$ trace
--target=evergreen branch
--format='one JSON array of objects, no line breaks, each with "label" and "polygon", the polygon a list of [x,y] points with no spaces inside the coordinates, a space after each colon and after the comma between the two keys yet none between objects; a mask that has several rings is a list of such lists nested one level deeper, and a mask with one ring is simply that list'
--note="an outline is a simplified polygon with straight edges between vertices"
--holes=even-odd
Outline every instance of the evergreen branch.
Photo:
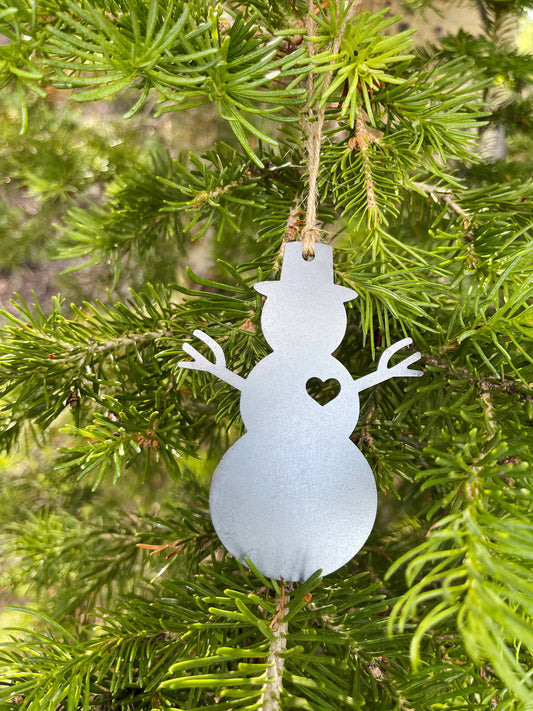
[{"label": "evergreen branch", "polygon": [[[67,0],[49,7],[46,20],[33,21],[32,14],[15,11],[11,18],[15,25],[14,36],[27,35],[31,40],[28,54],[38,47],[45,57],[46,77],[23,58],[17,57],[3,65],[12,67],[19,87],[21,81],[44,96],[44,91],[34,82],[47,80],[54,88],[77,89],[71,96],[76,101],[95,101],[114,95],[131,86],[141,90],[141,96],[127,115],[131,116],[142,108],[152,87],[157,90],[162,104],[158,114],[214,102],[253,162],[262,167],[262,163],[245,134],[249,133],[275,145],[276,141],[262,132],[246,118],[244,114],[256,114],[268,119],[297,120],[283,109],[303,102],[303,90],[293,87],[281,90],[268,88],[274,78],[297,75],[305,65],[304,48],[285,56],[276,57],[276,49],[283,38],[265,38],[258,30],[254,17],[237,12],[224,32],[219,25],[217,13],[208,11],[201,3],[169,3],[164,13],[159,13],[159,0],[135,8],[125,0],[115,4],[113,19],[106,10]],[[23,90],[20,92],[25,127],[27,121]],[[20,41],[1,51],[20,51]],[[12,75],[0,76],[0,82],[7,83]]]},{"label": "evergreen branch", "polygon": [[[30,708],[33,699],[40,693],[42,711],[51,711],[53,701],[64,700],[68,692],[68,677],[77,679],[80,693],[94,704],[122,700],[131,703],[138,696],[151,699],[158,695],[173,705],[188,704],[192,708],[209,708],[216,698],[223,709],[239,704],[258,704],[272,666],[255,660],[268,658],[270,642],[275,643],[276,637],[265,622],[264,611],[273,614],[275,606],[268,598],[256,595],[257,581],[249,585],[231,562],[203,572],[194,582],[163,584],[164,594],[152,602],[133,597],[124,605],[119,617],[106,621],[97,639],[85,643],[60,641],[57,635],[36,645],[27,642],[21,651],[14,648],[3,654],[11,675],[8,685],[0,694],[1,701],[22,693],[25,697],[21,708]],[[304,627],[299,642],[284,653],[285,664],[289,665],[286,694],[294,701],[300,699],[307,707],[313,698],[322,706],[331,697],[344,705],[352,703],[347,683],[335,673],[330,645],[338,644],[333,637],[307,627],[308,614],[305,610],[310,590],[316,589],[317,579],[315,575],[313,579],[298,588],[290,608],[291,624],[297,628],[303,623]],[[384,608],[371,603],[360,593],[352,593],[350,601],[336,602],[341,615],[357,598],[367,614],[352,613],[351,630],[360,628],[363,635],[369,615],[376,616]],[[222,647],[215,642],[221,631],[232,631],[233,644]],[[35,674],[39,661],[48,656],[50,666],[48,672]],[[166,666],[172,657],[171,677],[161,682]],[[223,580],[228,589],[221,596],[219,585]],[[315,655],[317,641],[326,653]],[[198,644],[208,653],[204,658],[198,653]],[[308,685],[302,685],[305,673],[311,675]],[[326,598],[334,593],[333,589],[324,591]],[[357,658],[367,655],[360,647]],[[324,598],[324,593],[317,591],[317,600]],[[366,631],[367,644],[373,649]],[[269,592],[273,587],[265,581]]]},{"label": "evergreen branch", "polygon": [[529,385],[505,378],[496,378],[490,374],[482,378],[477,374],[466,368],[459,367],[451,364],[446,360],[442,358],[438,358],[433,354],[423,354],[424,362],[427,365],[434,366],[454,380],[460,378],[476,386],[483,397],[504,392],[508,396],[518,395],[518,398],[525,401],[528,400],[533,403],[533,388]]},{"label": "evergreen branch", "polygon": [[[427,171],[450,184],[457,185],[457,181],[445,174],[435,159],[436,151],[447,161],[455,149],[457,157],[466,158],[465,144],[470,140],[466,130],[473,124],[471,117],[482,115],[476,105],[483,85],[479,82],[470,89],[471,108],[465,109],[465,104],[456,104],[454,100],[442,101],[454,84],[464,85],[464,74],[458,74],[459,65],[450,62],[416,74],[416,83],[406,82],[401,89],[381,89],[375,96],[376,105],[386,104],[388,117],[387,122],[376,122],[369,112],[369,118],[379,130],[379,138],[367,129],[361,114],[354,120],[355,132],[346,145],[340,144],[326,147],[324,162],[332,171],[326,183],[331,185],[338,205],[343,208],[349,220],[357,227],[364,217],[368,228],[374,230],[376,242],[385,231],[389,215],[397,219],[400,199],[397,187],[399,183],[409,184],[409,174],[417,169]],[[441,133],[438,138],[434,133],[436,111],[439,115]],[[398,112],[393,98],[398,91],[402,94],[402,102]],[[424,113],[434,116],[427,125]],[[374,246],[374,258],[379,254]],[[440,99],[431,104],[436,95]]]},{"label": "evergreen branch", "polygon": [[[440,56],[449,58],[466,57],[473,62],[478,70],[490,78],[489,85],[494,85],[503,78],[508,86],[517,88],[530,82],[533,69],[533,61],[529,54],[519,52],[516,48],[514,34],[517,28],[513,29],[511,35],[513,39],[511,43],[501,44],[497,37],[476,37],[467,29],[463,28],[455,35],[450,35],[444,39],[441,48],[434,48]],[[515,23],[515,19],[510,12],[511,23]],[[423,56],[427,56],[425,52]]]},{"label": "evergreen branch", "polygon": [[[50,613],[58,621],[68,621],[76,612],[78,618],[93,612],[96,605],[109,605],[116,596],[133,590],[135,577],[141,577],[143,572],[142,557],[130,543],[138,528],[139,522],[135,517],[116,512],[104,517],[101,510],[90,522],[64,512],[43,511],[36,515],[29,513],[23,522],[11,525],[5,529],[6,550],[2,557],[4,564],[15,578],[15,584],[31,584],[34,589],[43,593],[35,599],[41,609]],[[54,588],[56,593],[51,597],[49,591]],[[17,565],[13,566],[13,558],[17,556]]]},{"label": "evergreen branch", "polygon": [[[38,697],[41,711],[55,711],[57,703],[67,702],[70,681],[75,680],[80,708],[87,709],[103,704],[163,703],[175,707],[226,709],[259,706],[274,677],[268,654],[282,642],[266,623],[278,607],[272,597],[278,584],[253,576],[229,558],[203,570],[193,579],[162,582],[152,599],[131,596],[122,602],[120,611],[104,619],[95,638],[81,642],[57,627],[46,636],[35,636],[22,645],[5,648],[0,661],[0,703],[20,696],[20,709],[30,709]],[[370,692],[378,703],[392,707],[401,702],[426,709],[420,698],[420,685],[408,677],[403,659],[407,636],[399,634],[390,640],[383,634],[388,603],[376,596],[377,584],[369,584],[366,573],[348,577],[334,576],[328,585],[318,585],[318,575],[295,588],[288,612],[278,626],[280,633],[288,624],[283,663],[283,689],[273,708],[297,705],[304,708],[352,708],[363,703]],[[471,669],[466,667],[457,678],[452,698],[460,698],[470,692]],[[444,681],[443,669],[434,668],[434,685]]]},{"label": "evergreen branch", "polygon": [[46,94],[41,85],[44,75],[36,60],[36,53],[40,45],[39,39],[23,32],[17,21],[19,10],[27,22],[32,15],[24,8],[9,7],[0,12],[0,33],[11,41],[0,46],[0,90],[4,90],[10,83],[14,83],[20,106],[21,120],[21,134],[26,132],[28,125],[28,109],[25,91],[29,91],[43,98]]},{"label": "evergreen branch", "polygon": [[378,139],[371,133],[366,128],[363,118],[359,114],[355,121],[355,132],[353,137],[348,140],[348,147],[353,150],[357,148],[361,154],[365,185],[367,209],[370,215],[369,220],[371,223],[375,221],[380,221],[378,208],[375,195],[375,189],[372,174],[371,163],[368,156],[368,146],[373,143],[378,143]]},{"label": "evergreen branch", "polygon": [[245,157],[226,144],[219,144],[200,158],[191,154],[189,162],[171,161],[168,152],[160,151],[153,156],[153,168],[137,167],[108,188],[110,199],[102,206],[92,206],[87,209],[74,208],[67,214],[58,253],[63,258],[89,257],[89,261],[75,268],[99,263],[111,258],[115,266],[115,280],[119,278],[121,261],[127,256],[145,256],[165,243],[165,250],[174,241],[181,250],[186,250],[186,240],[195,241],[214,228],[218,240],[240,233],[241,238],[256,239],[257,235],[249,231],[248,225],[261,219],[268,211],[270,224],[264,233],[281,232],[277,223],[273,227],[271,215],[280,212],[279,222],[285,218],[300,183],[300,166],[293,164],[282,163],[277,156],[262,152],[265,168],[258,169]]},{"label": "evergreen branch", "polygon": [[445,204],[463,219],[463,224],[465,231],[470,227],[471,217],[455,200],[450,191],[440,189],[436,186],[415,181],[411,184],[416,188],[430,195],[435,200],[440,200]]},{"label": "evergreen branch", "polygon": [[[274,34],[277,32],[285,34],[296,38],[294,44],[299,45],[302,40],[302,30],[305,24],[304,16],[306,4],[305,0],[276,0],[274,3],[267,0],[254,0],[246,5],[253,7],[261,22],[269,33]],[[225,4],[235,11],[242,9],[242,4],[235,0],[231,0]],[[287,29],[288,25],[292,26],[290,30]]]},{"label": "evergreen branch", "polygon": [[[313,103],[317,101],[313,93],[313,74],[310,70],[308,74],[307,103],[308,118],[304,126],[307,136],[308,165],[309,169],[308,191],[305,222],[305,227],[302,231],[302,238],[304,254],[314,256],[314,244],[319,235],[316,222],[317,182],[319,173],[320,153],[323,127],[326,113],[325,101],[321,100],[318,106],[316,121],[313,121]],[[357,10],[358,2],[351,2],[347,7],[342,3],[335,2],[332,6],[331,17],[336,25],[336,20],[340,20],[337,30],[333,35],[330,44],[330,51],[336,56],[348,27],[349,22]],[[306,26],[308,35],[313,35],[315,14],[314,9],[314,0],[309,0]],[[333,78],[333,70],[328,67],[323,84],[323,89],[327,94]],[[308,53],[311,58],[314,54],[313,41],[308,41]]]},{"label": "evergreen branch", "polygon": [[[531,692],[527,671],[533,643],[533,637],[530,633],[533,611],[530,601],[522,591],[533,586],[527,563],[532,553],[523,544],[517,545],[531,504],[526,504],[521,517],[516,508],[514,518],[507,513],[506,498],[515,496],[513,489],[499,487],[502,466],[512,466],[514,477],[527,481],[526,467],[509,462],[503,465],[502,454],[509,455],[509,447],[495,434],[492,439],[480,441],[477,430],[472,430],[466,438],[459,436],[449,438],[447,451],[433,446],[427,448],[428,454],[435,456],[436,467],[425,472],[426,486],[442,486],[442,472],[452,483],[454,495],[465,500],[461,513],[449,515],[437,522],[429,532],[427,540],[396,563],[390,573],[408,561],[407,572],[410,589],[395,606],[391,626],[398,617],[402,626],[421,608],[424,614],[412,643],[412,654],[416,663],[421,638],[429,629],[441,626],[448,618],[457,618],[460,632],[471,655],[478,661],[488,659],[504,682],[526,704]],[[517,639],[521,641],[524,651],[515,657],[509,651]],[[520,459],[524,456],[526,447],[517,443],[511,451]],[[504,526],[506,541],[502,549],[501,528],[501,512],[506,510]],[[432,560],[431,571],[423,572],[428,560]],[[489,416],[489,426],[495,430],[492,412]],[[455,454],[458,444],[462,454]],[[445,501],[452,500],[449,493]]]},{"label": "evergreen branch", "polygon": [[[24,321],[6,312],[6,316],[12,325],[4,329],[6,337],[2,343],[3,357],[0,361],[3,374],[4,412],[9,426],[3,432],[3,446],[9,446],[14,434],[28,421],[36,422],[43,430],[71,403],[72,392],[86,404],[91,403],[105,409],[105,415],[84,406],[85,416],[92,416],[92,423],[85,426],[67,425],[64,431],[85,438],[87,444],[71,447],[60,466],[76,466],[81,473],[96,470],[96,487],[111,466],[115,480],[120,476],[123,466],[129,466],[140,456],[144,457],[146,474],[150,468],[150,451],[156,451],[163,459],[171,474],[178,475],[177,452],[190,451],[190,447],[176,434],[172,423],[176,406],[171,397],[173,381],[168,371],[165,376],[155,358],[156,336],[166,339],[174,330],[153,330],[153,325],[172,324],[176,318],[163,291],[158,296],[159,310],[136,294],[127,309],[119,302],[112,308],[87,306],[87,312],[75,310],[78,320],[69,320],[62,315],[59,301],[49,318],[39,311],[35,315],[23,302],[20,308]],[[138,381],[133,394],[127,384],[139,366],[138,374],[146,381],[143,388]],[[151,370],[139,362],[139,353],[153,353]],[[17,419],[9,418],[9,412],[17,409]],[[154,392],[153,377],[158,377],[159,386]],[[32,338],[25,338],[29,332]]]},{"label": "evergreen branch", "polygon": [[404,85],[393,87],[386,87],[374,96],[373,102],[376,106],[383,105],[385,111],[387,134],[393,127],[395,131],[408,130],[411,150],[424,153],[429,168],[438,176],[443,176],[442,166],[435,159],[436,154],[444,164],[455,156],[460,160],[471,160],[475,158],[471,149],[475,141],[475,136],[469,129],[481,127],[485,113],[482,101],[482,93],[487,83],[482,77],[481,72],[477,72],[462,60],[436,61],[433,65],[423,66],[420,60],[410,65]]},{"label": "evergreen branch", "polygon": [[399,200],[397,190],[397,182],[402,179],[398,149],[398,143],[393,148],[388,141],[374,137],[364,127],[363,120],[357,120],[357,132],[344,143],[329,147],[324,154],[324,165],[330,170],[324,183],[331,185],[338,208],[342,209],[351,224],[355,226],[364,223],[368,230],[378,230],[381,224],[388,225],[388,216],[394,217],[398,215]]},{"label": "evergreen branch", "polygon": [[[513,15],[529,3],[478,3],[488,19],[490,36],[459,35],[409,56],[409,37],[381,13],[359,13],[360,3],[298,0],[228,2],[144,0],[0,0],[0,131],[5,158],[0,168],[2,265],[37,263],[50,243],[50,227],[70,207],[59,256],[113,264],[115,283],[145,284],[129,298],[101,304],[92,279],[90,300],[66,314],[57,299],[3,314],[0,345],[0,443],[18,453],[28,432],[37,437],[39,450],[28,465],[9,454],[0,461],[0,518],[4,523],[1,593],[17,610],[0,613],[0,626],[24,627],[0,647],[0,708],[34,711],[180,708],[222,711],[264,707],[313,710],[522,711],[530,707],[533,622],[531,559],[532,323],[533,269],[530,110],[531,56],[520,56],[504,41]],[[206,486],[220,454],[240,435],[239,393],[199,372],[182,372],[183,343],[196,328],[207,336],[195,358],[209,357],[209,338],[220,344],[230,370],[243,378],[269,351],[261,332],[261,298],[251,286],[259,280],[279,278],[281,242],[300,235],[305,133],[297,121],[305,81],[326,129],[320,128],[320,172],[313,223],[327,225],[336,242],[334,283],[352,287],[360,296],[347,306],[350,326],[336,356],[354,376],[365,376],[391,343],[410,337],[426,355],[426,378],[406,385],[392,382],[362,396],[360,423],[351,437],[374,470],[384,503],[370,544],[339,572],[297,585],[282,610],[280,586],[225,554],[209,520]],[[145,125],[153,102],[170,117],[154,122],[155,140],[171,147],[156,151],[149,167],[142,158],[143,132],[110,130],[112,148],[88,111],[66,110],[56,126],[62,92],[71,92],[73,106],[103,98],[107,126],[146,107],[138,126]],[[475,156],[480,127],[506,123],[508,156],[487,166]],[[171,114],[192,108],[216,137],[203,157]],[[199,275],[184,269],[190,242],[204,234]],[[495,84],[509,98],[495,110],[486,107]],[[14,108],[20,105],[27,136],[14,138]],[[217,143],[227,128],[243,148]],[[17,601],[39,608],[28,623]],[[407,574],[382,580],[390,563]],[[171,160],[183,147],[190,142],[190,157]],[[302,31],[306,12],[312,31]]]},{"label": "evergreen branch", "polygon": [[283,676],[285,664],[284,656],[287,646],[288,624],[284,619],[288,613],[288,604],[290,599],[286,589],[293,589],[282,583],[280,598],[276,600],[280,607],[270,626],[273,631],[273,639],[270,643],[267,660],[266,683],[259,702],[261,707],[265,711],[277,711],[281,709],[280,702],[283,685]]},{"label": "evergreen branch", "polygon": [[[405,54],[405,50],[409,49],[411,44],[410,36],[414,30],[408,30],[386,37],[379,34],[398,20],[398,16],[384,19],[387,9],[373,14],[365,12],[350,17],[350,12],[353,8],[353,2],[346,7],[341,6],[333,22],[327,22],[324,17],[317,17],[321,32],[317,40],[320,45],[333,38],[332,50],[317,54],[312,58],[316,74],[326,73],[326,77],[330,76],[330,81],[317,82],[317,94],[320,98],[319,106],[323,107],[346,85],[346,95],[340,113],[342,117],[349,115],[349,126],[354,129],[356,119],[363,104],[373,124],[374,122],[370,101],[374,92],[388,82],[400,85],[404,80],[387,72],[389,66],[412,59],[412,55]],[[330,73],[335,73],[332,82]]]},{"label": "evergreen branch", "polygon": [[173,174],[173,164],[167,150],[161,149],[152,153],[152,166],[136,165],[129,171],[122,174],[118,180],[109,186],[108,193],[110,197],[104,206],[94,205],[84,208],[77,206],[68,211],[61,229],[61,237],[56,256],[66,259],[89,257],[89,261],[76,267],[78,269],[84,266],[97,264],[110,257],[114,263],[115,283],[119,279],[121,265],[125,257],[133,253],[143,257],[159,243],[176,244],[183,249],[184,232],[179,215],[175,213],[164,213],[161,208],[173,197],[172,191],[162,182]]}]

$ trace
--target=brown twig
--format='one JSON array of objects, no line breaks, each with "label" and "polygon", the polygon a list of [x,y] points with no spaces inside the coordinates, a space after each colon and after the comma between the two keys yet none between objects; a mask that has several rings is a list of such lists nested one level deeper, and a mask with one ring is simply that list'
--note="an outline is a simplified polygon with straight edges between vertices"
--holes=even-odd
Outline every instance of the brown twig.
[{"label": "brown twig", "polygon": [[285,609],[286,592],[286,588],[285,583],[281,583],[281,590],[280,603],[278,611],[274,618],[272,620],[269,626],[272,630],[276,624],[283,614]]},{"label": "brown twig", "polygon": [[287,605],[289,598],[287,591],[292,589],[292,585],[282,583],[278,611],[270,625],[273,632],[273,639],[270,644],[267,661],[266,682],[261,699],[260,708],[264,711],[280,711],[280,698],[283,685],[283,676],[285,661],[283,655],[287,646],[288,623],[284,619],[288,613]]},{"label": "brown twig", "polygon": [[170,549],[170,551],[165,557],[165,559],[168,559],[179,553],[184,549],[185,543],[178,541],[173,542],[159,545],[145,544],[140,543],[136,544],[136,547],[150,551],[150,556],[158,554],[166,550]]},{"label": "brown twig", "polygon": [[448,191],[429,184],[417,182],[412,182],[413,186],[429,194],[434,199],[442,202],[445,204],[463,219],[463,225],[465,229],[469,229],[471,222],[471,217],[453,198],[452,194]]},{"label": "brown twig", "polygon": [[376,199],[370,159],[368,154],[369,146],[378,142],[379,139],[368,130],[363,118],[360,113],[356,118],[355,125],[355,132],[348,142],[349,149],[356,149],[360,151],[363,167],[367,204],[369,209],[374,212],[379,222],[379,210]]},{"label": "brown twig", "polygon": [[427,365],[431,365],[443,370],[447,375],[468,381],[479,388],[481,392],[489,394],[493,393],[497,394],[503,392],[509,395],[519,395],[519,399],[533,401],[533,395],[530,388],[527,384],[523,384],[505,378],[499,379],[492,377],[486,377],[482,379],[476,376],[467,369],[462,367],[452,367],[446,361],[437,359],[434,355],[423,354],[424,361]]}]

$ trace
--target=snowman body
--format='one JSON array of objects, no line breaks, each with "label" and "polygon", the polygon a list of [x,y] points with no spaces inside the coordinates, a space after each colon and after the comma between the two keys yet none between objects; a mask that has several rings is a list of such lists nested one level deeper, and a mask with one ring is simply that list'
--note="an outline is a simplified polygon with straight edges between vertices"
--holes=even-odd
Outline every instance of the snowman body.
[{"label": "snowman body", "polygon": [[[210,510],[214,526],[223,544],[233,555],[242,560],[248,558],[267,577],[293,581],[304,580],[319,568],[326,574],[342,566],[359,550],[372,530],[377,508],[377,491],[372,472],[365,458],[348,437],[357,422],[357,394],[352,388],[342,386],[342,375],[353,387],[353,381],[344,367],[331,356],[287,369],[287,354],[276,352],[261,361],[248,376],[241,400],[241,412],[248,431],[223,456],[213,476],[210,493]],[[325,380],[333,378],[341,382],[341,390],[335,399],[322,406],[307,393],[306,381],[315,377]],[[344,403],[344,422],[339,422],[338,412]]]},{"label": "snowman body", "polygon": [[[226,369],[222,349],[202,331],[194,331],[215,353],[215,364],[207,360],[187,343],[183,349],[196,359],[180,363],[181,367],[208,370],[241,390],[241,414],[247,431],[222,457],[213,476],[210,493],[210,513],[216,532],[228,551],[241,560],[249,559],[260,572],[268,577],[290,581],[304,580],[319,569],[327,575],[351,559],[364,544],[373,527],[377,508],[377,490],[372,472],[364,456],[349,439],[359,415],[359,391],[395,375],[422,375],[406,367],[421,355],[415,354],[392,368],[385,367],[391,354],[411,341],[407,338],[386,350],[375,373],[354,380],[347,370],[332,354],[342,340],[346,327],[345,302],[356,297],[354,290],[333,284],[332,250],[328,245],[316,244],[314,261],[302,259],[301,244],[296,242],[286,245],[281,280],[256,284],[255,288],[266,297],[261,318],[263,334],[274,351],[258,363],[245,379]],[[334,399],[323,406],[307,393],[306,384],[313,378],[337,381],[340,390]]]}]

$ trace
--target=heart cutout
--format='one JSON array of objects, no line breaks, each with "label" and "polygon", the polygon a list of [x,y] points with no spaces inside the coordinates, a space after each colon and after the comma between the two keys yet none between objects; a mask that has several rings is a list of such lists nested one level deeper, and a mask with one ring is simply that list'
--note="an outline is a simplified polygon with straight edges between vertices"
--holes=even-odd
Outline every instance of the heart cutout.
[{"label": "heart cutout", "polygon": [[307,392],[319,405],[323,406],[335,399],[340,392],[341,387],[339,381],[334,378],[330,378],[324,381],[317,377],[312,377],[306,383],[306,388]]}]

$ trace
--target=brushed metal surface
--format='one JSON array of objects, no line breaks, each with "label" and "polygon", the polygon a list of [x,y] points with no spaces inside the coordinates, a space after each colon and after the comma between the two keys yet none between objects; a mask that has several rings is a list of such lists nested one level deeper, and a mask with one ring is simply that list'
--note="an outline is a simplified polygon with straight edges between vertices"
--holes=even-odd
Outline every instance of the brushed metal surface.
[{"label": "brushed metal surface", "polygon": [[[332,354],[344,337],[347,321],[344,303],[358,296],[354,290],[333,283],[333,254],[331,246],[316,243],[314,260],[304,260],[300,242],[286,243],[280,280],[259,282],[254,288],[266,297],[261,316],[262,333],[273,350],[245,378],[228,370],[222,348],[201,330],[195,330],[193,335],[208,345],[215,358],[214,362],[201,355],[189,342],[182,347],[194,360],[181,362],[179,367],[208,371],[241,390],[240,412],[247,431],[222,457],[213,476],[210,494],[210,511],[215,530],[230,553],[243,561],[246,557],[267,577],[289,581],[303,581],[320,568],[325,575],[341,567],[360,550],[372,530],[377,510],[377,492],[373,474],[363,454],[349,439],[359,416],[359,392],[393,377],[418,377],[424,373],[408,368],[421,357],[416,352],[392,367],[388,363],[392,355],[412,342],[408,337],[385,349],[375,371],[356,380]],[[339,394],[323,406],[307,393],[306,384],[314,378],[339,382]]]}]

